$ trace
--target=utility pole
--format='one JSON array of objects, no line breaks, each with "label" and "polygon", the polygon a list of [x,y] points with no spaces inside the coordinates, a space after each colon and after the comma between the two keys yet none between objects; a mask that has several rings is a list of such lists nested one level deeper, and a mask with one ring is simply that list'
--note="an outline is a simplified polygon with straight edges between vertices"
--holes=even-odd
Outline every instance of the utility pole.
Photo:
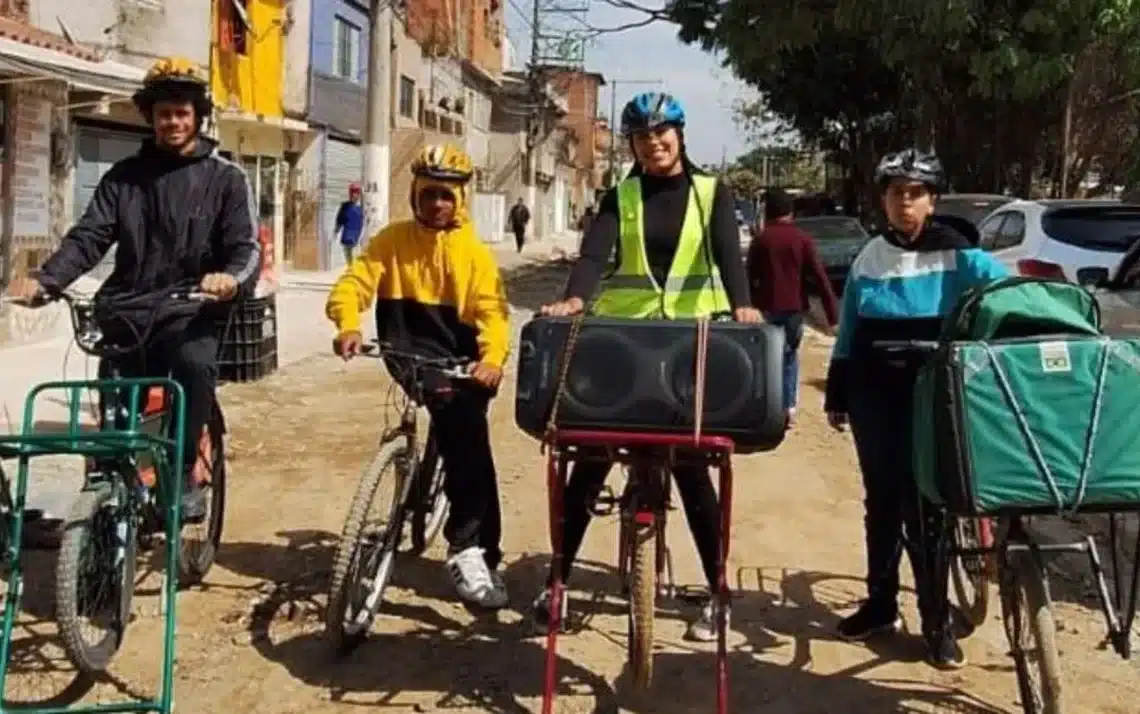
[{"label": "utility pole", "polygon": [[366,123],[363,146],[363,178],[362,187],[366,236],[375,235],[389,220],[391,101],[390,95],[391,81],[390,72],[392,9],[389,0],[372,0],[369,21],[369,52]]},{"label": "utility pole", "polygon": [[[539,139],[543,127],[545,110],[540,48],[540,33],[541,13],[540,0],[532,0],[531,36],[532,40],[528,73],[528,89],[531,106],[526,127],[526,174],[525,178],[526,192],[525,202],[532,214],[536,214],[537,196],[538,149]],[[539,220],[535,220],[536,228]]]},{"label": "utility pole", "polygon": [[615,79],[609,81],[611,88],[611,100],[610,123],[611,138],[609,150],[609,161],[610,187],[616,186],[618,182],[617,175],[617,144],[621,130],[617,123],[617,91],[618,85],[631,85],[635,84],[656,85],[662,85],[662,80],[641,79]]}]

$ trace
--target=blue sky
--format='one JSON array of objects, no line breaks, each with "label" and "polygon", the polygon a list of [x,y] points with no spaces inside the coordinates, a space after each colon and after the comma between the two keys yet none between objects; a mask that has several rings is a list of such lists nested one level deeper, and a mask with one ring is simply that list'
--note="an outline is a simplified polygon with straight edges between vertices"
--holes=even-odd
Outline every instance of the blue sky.
[{"label": "blue sky", "polygon": [[[737,80],[711,55],[677,41],[675,25],[657,22],[646,26],[597,37],[586,49],[586,69],[601,73],[609,80],[661,80],[661,84],[617,84],[618,112],[625,101],[637,92],[665,89],[682,101],[689,121],[686,140],[691,158],[699,163],[718,163],[726,150],[729,161],[748,150],[746,136],[734,123],[732,107],[737,99],[754,97],[755,93]],[[508,0],[505,17],[515,56],[515,66],[522,69],[530,52],[532,0]],[[629,10],[616,8],[600,0],[543,0],[543,7],[584,7],[589,1],[588,23],[595,27],[614,27],[640,20],[645,15]],[[583,26],[574,16],[548,16],[551,32]],[[612,86],[602,87],[599,100],[600,109],[609,116]],[[656,7],[657,3],[647,0],[646,7]]]}]

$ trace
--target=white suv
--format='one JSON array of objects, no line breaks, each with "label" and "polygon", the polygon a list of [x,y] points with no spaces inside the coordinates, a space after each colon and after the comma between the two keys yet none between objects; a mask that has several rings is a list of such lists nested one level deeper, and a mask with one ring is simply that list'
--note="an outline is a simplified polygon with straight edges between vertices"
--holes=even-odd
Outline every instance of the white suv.
[{"label": "white suv", "polygon": [[1082,268],[1098,267],[1113,271],[1129,248],[1140,239],[1140,205],[1108,200],[1058,200],[1017,200],[1001,206],[979,223],[980,247],[989,251],[1014,274],[1077,280],[1077,271]]}]

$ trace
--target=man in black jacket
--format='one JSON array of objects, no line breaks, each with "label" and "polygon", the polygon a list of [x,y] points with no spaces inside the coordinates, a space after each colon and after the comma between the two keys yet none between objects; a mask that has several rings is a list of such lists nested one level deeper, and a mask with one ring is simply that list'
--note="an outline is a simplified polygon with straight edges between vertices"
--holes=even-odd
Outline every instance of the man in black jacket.
[{"label": "man in black jacket", "polygon": [[117,360],[127,376],[163,376],[169,371],[186,392],[186,482],[182,516],[189,522],[205,517],[206,496],[188,477],[197,457],[198,439],[214,405],[219,337],[216,311],[197,303],[178,303],[168,299],[171,286],[193,287],[220,300],[229,300],[257,280],[260,256],[251,187],[242,169],[219,156],[216,143],[199,133],[212,108],[207,79],[194,63],[177,57],[157,61],[134,96],[134,104],[154,129],[154,138],[146,140],[137,154],[116,163],[102,178],[85,213],[33,277],[15,281],[8,292],[17,297],[32,300],[59,292],[97,265],[112,247],[116,247],[114,270],[97,293],[97,311],[104,334],[109,340],[131,344],[150,327],[149,340],[137,352]]}]

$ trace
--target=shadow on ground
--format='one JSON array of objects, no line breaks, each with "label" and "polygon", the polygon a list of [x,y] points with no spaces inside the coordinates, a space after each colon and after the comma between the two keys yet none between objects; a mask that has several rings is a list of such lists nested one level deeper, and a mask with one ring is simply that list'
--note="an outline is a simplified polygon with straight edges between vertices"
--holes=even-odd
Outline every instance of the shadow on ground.
[{"label": "shadow on ground", "polygon": [[525,310],[536,311],[543,305],[561,298],[573,263],[569,260],[532,259],[520,265],[503,271],[503,278],[505,283],[509,301],[514,307]]},{"label": "shadow on ground", "polygon": [[[405,632],[374,634],[349,656],[333,657],[319,626],[275,629],[273,623],[300,600],[322,608],[335,534],[307,531],[279,533],[287,545],[231,544],[219,555],[219,564],[231,571],[277,584],[272,594],[255,608],[249,624],[252,645],[262,656],[285,667],[292,676],[328,691],[333,701],[364,706],[419,706],[426,694],[433,708],[468,706],[503,714],[536,712],[534,701],[542,696],[546,655],[545,639],[536,635],[525,617],[531,598],[544,584],[549,558],[544,554],[527,554],[511,559],[504,572],[522,621],[508,614],[478,613],[472,621],[454,617],[453,594],[439,561],[406,557],[396,572],[394,587],[407,591],[400,601],[385,604],[381,617],[397,620]],[[841,611],[853,605],[862,583],[850,577],[791,569],[764,567],[738,570],[733,613],[734,641],[744,638],[728,654],[731,711],[762,710],[779,714],[831,713],[839,710],[856,714],[929,711],[931,707],[973,714],[999,714],[1003,711],[953,688],[918,683],[863,679],[878,664],[921,657],[921,644],[906,636],[866,644],[877,656],[853,669],[828,675],[811,672],[813,644],[831,639]],[[626,711],[667,714],[715,710],[715,657],[710,647],[663,641],[654,661],[655,683],[648,692],[630,692],[624,670],[614,682],[594,672],[589,661],[577,661],[561,653],[557,657],[557,692],[566,701],[556,710],[608,714]],[[593,620],[600,615],[620,617],[624,612],[617,574],[607,565],[583,560],[572,575],[571,629],[560,638],[563,652],[575,651],[574,637],[603,637],[622,649],[625,636],[614,632],[613,618],[602,625]],[[680,600],[662,601],[657,616],[665,620],[692,613],[692,606]],[[765,655],[788,649],[777,653],[781,662],[765,661]]]}]

